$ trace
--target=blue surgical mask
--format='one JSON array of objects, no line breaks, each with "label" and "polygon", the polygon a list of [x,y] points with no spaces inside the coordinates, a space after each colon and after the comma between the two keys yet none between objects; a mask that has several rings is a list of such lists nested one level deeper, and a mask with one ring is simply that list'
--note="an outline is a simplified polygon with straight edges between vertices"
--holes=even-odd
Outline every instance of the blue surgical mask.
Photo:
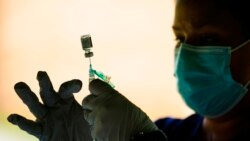
[{"label": "blue surgical mask", "polygon": [[230,110],[244,97],[248,90],[247,87],[250,83],[250,81],[244,86],[234,80],[231,75],[230,69],[230,65],[231,53],[244,46],[250,42],[250,41],[245,42],[231,51],[231,47],[223,46],[195,46],[183,43],[181,43],[179,48],[176,49],[175,64],[175,75],[177,79],[177,87],[179,92],[187,105],[191,108],[197,113],[204,116],[212,118],[218,117],[226,113]]}]

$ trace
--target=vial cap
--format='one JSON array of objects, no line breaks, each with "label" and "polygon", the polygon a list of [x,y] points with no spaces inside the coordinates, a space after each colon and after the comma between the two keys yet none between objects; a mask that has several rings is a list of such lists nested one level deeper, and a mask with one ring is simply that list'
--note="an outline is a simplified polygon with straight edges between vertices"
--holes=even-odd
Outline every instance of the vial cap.
[{"label": "vial cap", "polygon": [[89,53],[85,53],[85,57],[88,58],[93,56],[94,55],[93,52],[87,52]]},{"label": "vial cap", "polygon": [[83,50],[87,49],[92,47],[92,43],[91,36],[89,34],[81,36],[81,41]]}]

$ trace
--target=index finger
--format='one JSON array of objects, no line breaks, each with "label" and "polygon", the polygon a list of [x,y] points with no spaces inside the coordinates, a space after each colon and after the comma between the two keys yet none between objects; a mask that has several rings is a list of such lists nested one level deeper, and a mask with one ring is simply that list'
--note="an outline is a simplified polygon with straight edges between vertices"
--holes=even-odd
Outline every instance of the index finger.
[{"label": "index finger", "polygon": [[114,89],[107,83],[99,79],[94,79],[96,80],[92,80],[89,85],[89,89],[91,93],[97,96],[103,94],[109,94],[118,92]]}]

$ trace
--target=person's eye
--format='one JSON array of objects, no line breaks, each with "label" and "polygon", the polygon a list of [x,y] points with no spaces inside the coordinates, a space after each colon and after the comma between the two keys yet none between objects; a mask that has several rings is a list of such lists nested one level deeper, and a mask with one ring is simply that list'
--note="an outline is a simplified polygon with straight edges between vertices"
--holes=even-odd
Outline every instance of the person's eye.
[{"label": "person's eye", "polygon": [[203,35],[205,36],[201,36],[200,43],[206,45],[216,45],[220,43],[220,41],[217,37],[208,35]]},{"label": "person's eye", "polygon": [[206,38],[204,39],[205,43],[209,44],[213,44],[217,42],[217,39],[210,37],[208,38]]}]

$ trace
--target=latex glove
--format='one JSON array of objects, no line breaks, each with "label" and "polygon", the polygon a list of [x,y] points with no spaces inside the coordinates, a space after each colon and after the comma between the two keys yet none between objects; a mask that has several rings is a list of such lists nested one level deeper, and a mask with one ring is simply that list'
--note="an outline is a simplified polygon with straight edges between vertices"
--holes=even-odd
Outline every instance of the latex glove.
[{"label": "latex glove", "polygon": [[154,123],[150,119],[142,110],[132,103],[126,98],[117,91],[113,89],[110,85],[100,80],[96,79],[91,82],[89,86],[89,91],[90,89],[91,94],[84,98],[82,104],[84,111],[84,117],[89,123],[92,127],[91,132],[92,137],[98,141],[130,141],[131,137],[141,132],[145,132],[145,133],[154,131],[158,129]]},{"label": "latex glove", "polygon": [[14,88],[17,94],[28,107],[33,114],[36,118],[36,121],[29,120],[17,114],[13,114],[8,117],[8,121],[18,126],[23,130],[28,132],[28,133],[37,137],[41,141],[91,141],[92,139],[90,135],[90,128],[87,122],[85,121],[82,108],[80,104],[74,99],[73,93],[80,91],[83,83],[79,80],[72,80],[64,83],[59,87],[59,92],[55,92],[53,88],[52,84],[46,72],[39,71],[37,75],[37,80],[39,81],[40,89],[40,94],[43,104],[39,102],[38,97],[31,90],[28,85],[23,82],[17,83]]}]

